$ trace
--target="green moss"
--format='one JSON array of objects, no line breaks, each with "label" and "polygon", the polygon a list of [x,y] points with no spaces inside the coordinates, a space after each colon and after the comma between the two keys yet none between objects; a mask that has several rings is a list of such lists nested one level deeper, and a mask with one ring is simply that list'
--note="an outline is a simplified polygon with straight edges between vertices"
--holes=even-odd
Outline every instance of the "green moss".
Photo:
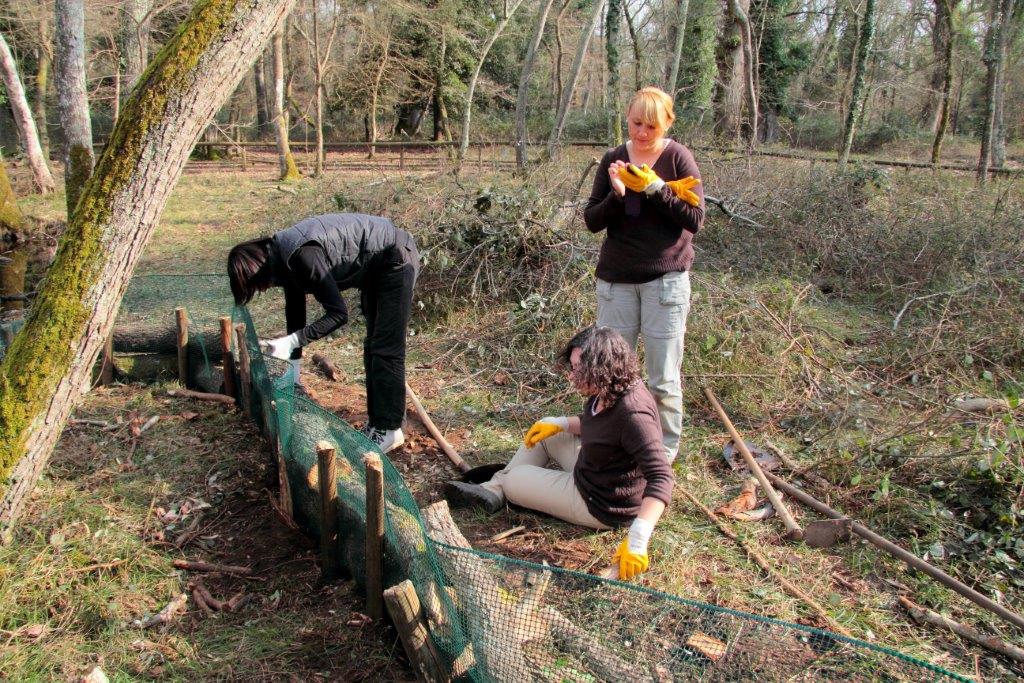
[{"label": "green moss", "polygon": [[293,156],[289,150],[285,155],[285,169],[281,176],[281,180],[288,181],[292,181],[301,179],[301,174],[299,171]]},{"label": "green moss", "polygon": [[73,214],[79,198],[86,182],[92,173],[94,161],[93,149],[87,145],[77,144],[70,147],[68,155],[68,165],[65,175],[66,196],[68,216]]},{"label": "green moss", "polygon": [[240,0],[205,0],[198,3],[172,40],[159,52],[141,79],[142,83],[127,100],[109,142],[92,175],[86,183],[37,300],[21,334],[17,336],[0,366],[0,479],[5,494],[11,470],[25,453],[26,441],[33,424],[39,419],[59,382],[75,361],[73,341],[81,337],[92,312],[82,301],[95,284],[107,259],[107,227],[113,210],[112,201],[131,182],[145,148],[150,130],[166,118],[168,102],[194,79],[197,65],[213,44],[226,39],[226,33]]},{"label": "green moss", "polygon": [[23,220],[23,216],[16,202],[16,198],[12,188],[4,165],[0,160],[0,239],[8,232],[17,232],[21,227]]}]

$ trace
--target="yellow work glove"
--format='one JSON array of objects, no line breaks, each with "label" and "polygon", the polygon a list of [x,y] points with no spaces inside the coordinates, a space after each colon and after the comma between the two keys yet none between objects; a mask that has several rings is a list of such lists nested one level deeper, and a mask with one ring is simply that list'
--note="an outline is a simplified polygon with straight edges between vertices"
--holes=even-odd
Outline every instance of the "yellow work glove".
[{"label": "yellow work glove", "polygon": [[692,175],[682,179],[665,182],[678,198],[696,208],[699,204],[700,200],[697,194],[692,192],[692,188],[701,183],[701,179],[696,179]]},{"label": "yellow work glove", "polygon": [[619,173],[619,177],[622,181],[626,188],[635,192],[641,192],[649,196],[661,190],[665,183],[658,175],[645,164],[639,167],[629,163],[624,170]]},{"label": "yellow work glove", "polygon": [[620,580],[627,581],[646,571],[649,566],[647,547],[654,528],[654,523],[638,517],[633,520],[626,539],[621,542],[613,556],[613,560],[618,566]]},{"label": "yellow work glove", "polygon": [[526,433],[524,439],[524,444],[529,448],[531,448],[541,441],[564,431],[568,431],[568,417],[545,417],[533,424]]}]

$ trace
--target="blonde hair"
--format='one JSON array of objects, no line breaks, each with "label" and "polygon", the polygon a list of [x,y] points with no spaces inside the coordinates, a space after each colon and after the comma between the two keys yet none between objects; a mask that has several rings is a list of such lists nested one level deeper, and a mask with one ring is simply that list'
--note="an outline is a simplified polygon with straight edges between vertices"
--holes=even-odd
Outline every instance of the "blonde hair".
[{"label": "blonde hair", "polygon": [[674,122],[673,101],[669,95],[657,87],[650,86],[637,91],[633,97],[627,109],[627,115],[635,109],[636,113],[645,124],[654,125],[666,131]]}]

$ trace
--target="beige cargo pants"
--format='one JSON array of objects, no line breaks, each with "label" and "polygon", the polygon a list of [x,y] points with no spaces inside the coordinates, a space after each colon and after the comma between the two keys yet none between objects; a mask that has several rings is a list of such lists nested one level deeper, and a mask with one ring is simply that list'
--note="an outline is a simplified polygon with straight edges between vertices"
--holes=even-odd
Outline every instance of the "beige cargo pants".
[{"label": "beige cargo pants", "polygon": [[650,282],[642,284],[611,283],[597,279],[598,325],[614,328],[635,348],[639,334],[643,336],[646,368],[649,389],[657,402],[667,459],[672,462],[678,453],[683,417],[681,370],[686,323],[690,305],[691,286],[688,272],[672,272]]},{"label": "beige cargo pants", "polygon": [[[595,529],[607,529],[611,528],[591,515],[583,498],[574,481],[573,470],[580,451],[581,442],[579,438],[567,432],[561,432],[540,442],[531,449],[521,444],[515,455],[502,471],[498,472],[483,486],[514,504],[543,512],[568,522]],[[549,461],[554,461],[562,469],[556,470],[545,468]]]}]

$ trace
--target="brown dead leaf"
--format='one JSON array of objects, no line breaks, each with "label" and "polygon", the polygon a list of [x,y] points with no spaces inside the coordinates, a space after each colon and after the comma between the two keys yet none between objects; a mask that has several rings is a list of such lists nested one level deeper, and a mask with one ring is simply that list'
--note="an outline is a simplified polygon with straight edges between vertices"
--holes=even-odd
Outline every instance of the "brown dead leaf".
[{"label": "brown dead leaf", "polygon": [[731,518],[735,517],[736,513],[752,510],[756,505],[756,497],[757,481],[751,478],[745,481],[738,496],[715,509],[715,513]]}]

